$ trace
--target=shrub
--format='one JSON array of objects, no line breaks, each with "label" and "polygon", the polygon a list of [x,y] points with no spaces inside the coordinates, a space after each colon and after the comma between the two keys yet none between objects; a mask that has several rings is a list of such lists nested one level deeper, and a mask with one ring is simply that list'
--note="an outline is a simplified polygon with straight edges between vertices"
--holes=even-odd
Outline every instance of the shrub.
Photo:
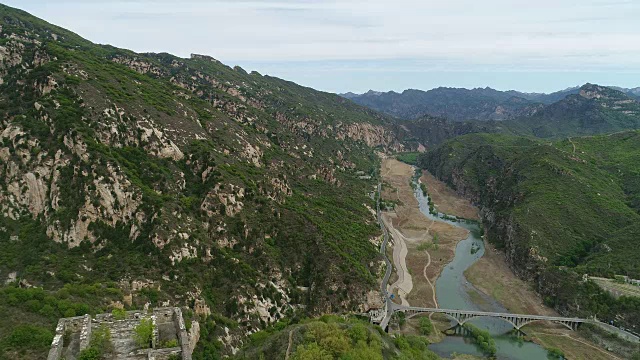
[{"label": "shrub", "polygon": [[431,320],[427,317],[421,317],[419,321],[419,329],[421,334],[426,336],[431,334],[433,328]]},{"label": "shrub", "polygon": [[547,358],[550,359],[556,359],[560,360],[561,359],[565,359],[564,354],[560,349],[556,348],[548,348],[547,351]]},{"label": "shrub", "polygon": [[147,348],[150,347],[153,334],[153,328],[154,328],[152,320],[149,318],[144,318],[134,329],[134,337],[138,345],[143,348]]},{"label": "shrub", "polygon": [[81,352],[79,355],[78,360],[101,360],[102,356],[99,350],[93,347],[89,347]]},{"label": "shrub", "polygon": [[172,339],[162,343],[159,347],[164,348],[171,348],[178,347],[179,344],[177,339]]},{"label": "shrub", "polygon": [[497,351],[496,347],[495,342],[488,331],[479,328],[471,324],[468,323],[463,325],[465,329],[467,329],[477,345],[482,349],[482,351],[490,355],[495,355],[496,351]]},{"label": "shrub", "polygon": [[92,331],[90,345],[90,347],[97,349],[101,355],[112,352],[113,350],[113,346],[111,342],[111,334],[109,329],[104,325],[102,325],[96,329]]},{"label": "shrub", "polygon": [[9,336],[8,339],[9,345],[15,348],[22,349],[45,349],[49,347],[53,338],[53,334],[48,330],[39,326],[29,325],[20,325],[15,328]]},{"label": "shrub", "polygon": [[124,320],[126,317],[126,311],[123,309],[116,308],[112,310],[112,316],[113,316],[115,320]]}]

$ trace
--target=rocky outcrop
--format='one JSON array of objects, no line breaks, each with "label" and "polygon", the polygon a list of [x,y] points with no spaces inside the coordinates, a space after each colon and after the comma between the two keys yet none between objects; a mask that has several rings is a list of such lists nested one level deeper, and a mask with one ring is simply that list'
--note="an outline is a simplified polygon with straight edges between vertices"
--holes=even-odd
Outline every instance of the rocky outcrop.
[{"label": "rocky outcrop", "polygon": [[335,131],[338,138],[342,140],[348,138],[355,141],[363,141],[368,146],[373,147],[380,146],[387,147],[391,150],[396,151],[402,151],[403,145],[398,142],[394,134],[389,131],[389,129],[379,125],[375,125],[367,123],[352,123],[354,124],[342,125],[338,125]]},{"label": "rocky outcrop", "polygon": [[201,205],[201,209],[211,216],[218,214],[223,214],[231,217],[239,213],[243,209],[244,205],[242,201],[245,195],[245,188],[240,188],[232,184],[225,185],[223,184],[216,184],[212,191],[208,193]]},{"label": "rocky outcrop", "polygon": [[220,64],[220,61],[210,56],[206,55],[196,54],[192,53],[190,56],[191,59],[198,60],[202,60],[209,61]]},{"label": "rocky outcrop", "polygon": [[131,57],[119,55],[112,59],[113,62],[124,65],[128,67],[132,70],[137,72],[141,74],[151,74],[157,76],[161,76],[166,75],[164,70],[147,60],[144,60],[137,57]]}]

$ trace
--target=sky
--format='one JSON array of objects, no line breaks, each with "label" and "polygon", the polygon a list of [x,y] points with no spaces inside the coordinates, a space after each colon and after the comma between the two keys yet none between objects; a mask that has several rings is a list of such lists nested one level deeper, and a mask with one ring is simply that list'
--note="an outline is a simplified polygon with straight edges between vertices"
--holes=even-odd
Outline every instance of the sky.
[{"label": "sky", "polygon": [[412,89],[428,89],[441,86],[470,88],[488,86],[502,90],[513,89],[530,92],[549,92],[587,83],[633,87],[640,87],[640,0],[436,0],[217,0],[165,1],[137,0],[121,1],[99,0],[4,0],[4,4],[20,8],[48,21],[68,29],[94,42],[142,52],[166,52],[186,58],[192,53],[209,55],[231,66],[239,65],[246,70],[276,76],[318,89],[333,92],[364,92],[370,89],[381,91]]}]

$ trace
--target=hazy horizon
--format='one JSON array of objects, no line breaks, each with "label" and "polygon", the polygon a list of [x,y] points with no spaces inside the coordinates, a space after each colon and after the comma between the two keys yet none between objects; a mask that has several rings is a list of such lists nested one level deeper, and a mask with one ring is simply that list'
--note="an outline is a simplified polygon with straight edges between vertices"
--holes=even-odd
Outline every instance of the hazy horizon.
[{"label": "hazy horizon", "polygon": [[231,66],[238,65],[248,70],[279,77],[321,90],[339,93],[362,93],[369,90],[401,92],[406,89],[426,90],[438,87],[490,88],[528,92],[553,92],[588,83],[631,88],[640,86],[640,29],[635,25],[640,13],[640,3],[632,0],[587,0],[577,7],[569,0],[544,0],[531,4],[518,4],[505,0],[491,0],[482,4],[469,0],[443,2],[412,0],[391,4],[380,0],[311,1],[277,0],[223,0],[186,2],[138,0],[124,1],[87,0],[28,1],[8,0],[5,4],[25,10],[47,21],[75,32],[91,41],[141,52],[166,52],[183,57],[196,53],[209,55]]},{"label": "hazy horizon", "polygon": [[[352,93],[358,95],[373,91],[374,92],[385,93],[392,92],[401,93],[408,90],[427,91],[433,90],[439,88],[457,88],[470,90],[479,89],[483,89],[488,88],[499,91],[517,91],[522,93],[533,94],[550,94],[556,92],[566,91],[579,88],[587,83],[579,85],[572,86],[562,89],[555,90],[551,92],[547,92],[543,93],[539,92],[531,92],[521,91],[517,89],[498,89],[488,86],[472,87],[464,88],[460,87],[444,86],[440,86],[432,88],[426,89],[408,88],[400,91],[388,90],[382,90],[370,89],[364,92],[359,93],[351,91],[344,92],[339,94],[345,94]],[[617,85],[605,84],[597,84],[597,85],[609,87],[618,87]],[[627,89],[634,89],[640,87],[634,87],[632,88],[624,88]]]}]

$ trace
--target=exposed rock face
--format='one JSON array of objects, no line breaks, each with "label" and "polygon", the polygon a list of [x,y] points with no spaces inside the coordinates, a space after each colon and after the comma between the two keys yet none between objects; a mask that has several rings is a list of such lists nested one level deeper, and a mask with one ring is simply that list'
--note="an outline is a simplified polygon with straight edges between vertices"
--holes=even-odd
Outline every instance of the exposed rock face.
[{"label": "exposed rock face", "polygon": [[189,348],[190,352],[193,352],[196,347],[198,342],[200,338],[200,326],[198,321],[193,321],[191,324],[191,328],[190,328],[188,333],[189,343]]},{"label": "exposed rock face", "polygon": [[165,75],[164,71],[159,67],[155,65],[151,62],[147,60],[140,59],[136,57],[116,56],[111,60],[119,64],[122,64],[139,73],[144,74],[151,74],[156,76],[160,76]]},{"label": "exposed rock face", "polygon": [[198,315],[202,316],[205,318],[211,315],[211,311],[209,307],[204,300],[200,299],[196,299],[195,301],[194,308],[194,312]]},{"label": "exposed rock face", "polygon": [[389,132],[387,128],[366,123],[359,123],[357,124],[350,124],[345,127],[347,128],[342,130],[343,126],[338,126],[337,134],[339,139],[344,140],[346,137],[356,141],[363,141],[369,147],[382,146],[389,144],[394,144],[390,147],[395,151],[402,151],[402,145],[395,140],[395,135]]},{"label": "exposed rock face", "polygon": [[210,61],[215,63],[219,63],[221,62],[212,57],[207,55],[193,54],[191,54],[191,59],[199,60],[203,60]]},{"label": "exposed rock face", "polygon": [[6,280],[5,279],[5,284],[9,284],[17,281],[17,273],[15,272],[10,272],[8,276]]},{"label": "exposed rock face", "polygon": [[[149,128],[144,127],[143,123],[138,123],[138,128],[142,131],[141,138],[141,143],[149,143],[148,151],[153,155],[163,158],[169,158],[175,160],[180,160],[185,156],[174,142],[164,136],[163,132],[152,126]],[[150,125],[152,124],[146,123]]]}]

